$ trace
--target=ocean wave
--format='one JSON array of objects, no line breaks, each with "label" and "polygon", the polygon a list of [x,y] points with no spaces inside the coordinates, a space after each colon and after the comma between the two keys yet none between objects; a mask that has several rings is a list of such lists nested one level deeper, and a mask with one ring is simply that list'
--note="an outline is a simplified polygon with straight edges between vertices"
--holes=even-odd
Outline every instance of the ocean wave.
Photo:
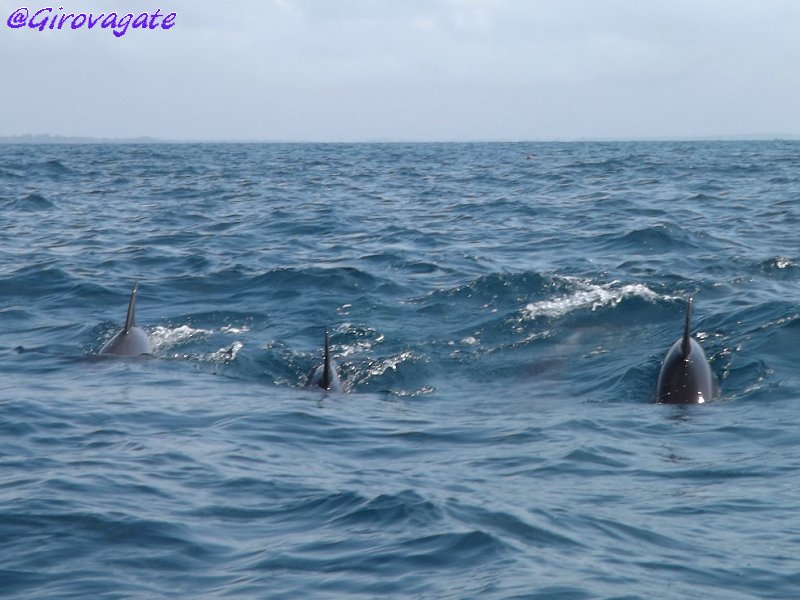
[{"label": "ocean wave", "polygon": [[[0,543],[3,593],[10,596],[175,597],[621,597],[716,597],[794,597],[797,588],[787,510],[797,504],[800,305],[797,300],[797,143],[771,143],[525,144],[214,144],[3,147],[0,163],[6,242],[0,250],[0,366],[4,382],[0,405]],[[661,359],[682,331],[686,296],[696,297],[692,332],[701,342],[722,385],[721,399],[701,406],[669,406],[652,403]],[[131,283],[140,280],[137,320],[154,341],[154,357],[136,360],[95,357],[103,341],[120,329]],[[310,371],[321,362],[325,326],[348,393],[303,389]]]},{"label": "ocean wave", "polygon": [[53,202],[42,195],[37,193],[31,193],[17,200],[7,204],[7,208],[11,208],[26,211],[42,211],[54,208]]},{"label": "ocean wave", "polygon": [[759,267],[765,272],[769,274],[780,274],[781,276],[785,276],[796,271],[797,265],[797,259],[789,258],[781,256],[774,256],[759,263]]},{"label": "ocean wave", "polygon": [[206,339],[214,333],[211,329],[195,328],[188,325],[182,325],[177,327],[159,326],[151,328],[148,332],[148,336],[155,353],[162,353],[180,345],[199,340]]},{"label": "ocean wave", "polygon": [[526,321],[541,317],[552,318],[560,318],[574,311],[587,309],[593,311],[606,307],[614,307],[624,300],[630,298],[640,298],[650,302],[655,302],[659,300],[676,300],[673,296],[660,294],[650,289],[647,285],[639,283],[624,284],[616,280],[602,284],[597,284],[590,281],[577,278],[565,277],[564,281],[574,290],[570,293],[528,304],[521,310],[521,318]]}]

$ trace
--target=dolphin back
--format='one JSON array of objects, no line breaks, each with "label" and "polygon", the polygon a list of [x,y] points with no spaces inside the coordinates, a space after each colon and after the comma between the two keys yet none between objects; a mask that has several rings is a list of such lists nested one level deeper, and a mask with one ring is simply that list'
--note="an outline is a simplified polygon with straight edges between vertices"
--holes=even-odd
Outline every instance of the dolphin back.
[{"label": "dolphin back", "polygon": [[152,353],[152,348],[148,337],[146,333],[142,328],[135,325],[135,307],[138,284],[135,283],[132,289],[127,311],[125,323],[123,329],[119,332],[101,348],[100,354],[111,355],[130,356],[134,356]]},{"label": "dolphin back", "polygon": [[101,348],[100,354],[108,355],[129,356],[138,356],[152,353],[152,348],[148,337],[145,331],[140,327],[133,326],[127,332],[123,331],[119,332]]},{"label": "dolphin back", "polygon": [[692,304],[692,299],[688,299],[683,336],[674,343],[667,353],[662,363],[657,384],[656,401],[663,403],[686,404],[694,404],[707,402],[719,394],[719,388],[717,380],[702,348],[698,342],[691,337],[690,327]]}]

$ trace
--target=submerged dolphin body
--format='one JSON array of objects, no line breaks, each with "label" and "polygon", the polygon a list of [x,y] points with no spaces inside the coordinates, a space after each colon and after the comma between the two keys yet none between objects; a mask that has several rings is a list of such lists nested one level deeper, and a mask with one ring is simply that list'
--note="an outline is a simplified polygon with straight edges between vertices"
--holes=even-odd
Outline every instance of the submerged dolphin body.
[{"label": "submerged dolphin body", "polygon": [[719,388],[717,380],[699,343],[692,338],[690,332],[691,311],[693,301],[690,297],[687,303],[684,331],[682,338],[676,341],[668,351],[662,363],[657,386],[656,401],[661,403],[684,404],[700,404],[708,401],[719,395]]},{"label": "submerged dolphin body", "polygon": [[100,354],[110,355],[133,356],[152,353],[152,348],[147,335],[143,329],[135,325],[135,304],[138,284],[134,284],[132,289],[125,322],[123,329],[119,332],[101,348]]},{"label": "submerged dolphin body", "polygon": [[318,387],[327,391],[341,393],[343,392],[342,384],[338,374],[336,364],[330,356],[329,341],[328,331],[326,327],[324,337],[324,355],[323,364],[317,367],[311,374],[305,386],[311,388]]}]

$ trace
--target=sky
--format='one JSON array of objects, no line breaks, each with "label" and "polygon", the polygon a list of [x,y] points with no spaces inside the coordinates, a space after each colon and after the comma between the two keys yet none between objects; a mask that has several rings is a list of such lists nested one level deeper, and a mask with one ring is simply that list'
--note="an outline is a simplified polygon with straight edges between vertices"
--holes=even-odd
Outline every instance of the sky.
[{"label": "sky", "polygon": [[[3,0],[0,18],[0,136],[39,134],[108,138],[149,137],[176,140],[291,141],[457,141],[461,140],[690,139],[709,137],[800,134],[800,3],[796,0],[90,0]],[[109,29],[12,29],[6,19],[20,6],[55,9],[53,14],[177,13],[171,29],[129,29],[119,38]]]}]

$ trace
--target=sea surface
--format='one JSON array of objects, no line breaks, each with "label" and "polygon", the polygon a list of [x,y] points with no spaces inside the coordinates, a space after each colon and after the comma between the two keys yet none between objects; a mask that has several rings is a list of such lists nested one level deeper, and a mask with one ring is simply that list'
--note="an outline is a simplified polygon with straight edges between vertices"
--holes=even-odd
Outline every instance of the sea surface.
[{"label": "sea surface", "polygon": [[[663,143],[0,145],[0,596],[4,598],[322,598],[743,599],[800,597],[800,142]],[[652,402],[660,361],[681,332],[685,302],[695,297],[693,332],[704,347],[723,390],[720,399],[687,408]],[[137,320],[152,340],[153,357],[98,357],[99,348],[121,327],[133,282],[138,282]],[[320,362],[326,325],[347,394],[304,389],[307,374]]]}]

